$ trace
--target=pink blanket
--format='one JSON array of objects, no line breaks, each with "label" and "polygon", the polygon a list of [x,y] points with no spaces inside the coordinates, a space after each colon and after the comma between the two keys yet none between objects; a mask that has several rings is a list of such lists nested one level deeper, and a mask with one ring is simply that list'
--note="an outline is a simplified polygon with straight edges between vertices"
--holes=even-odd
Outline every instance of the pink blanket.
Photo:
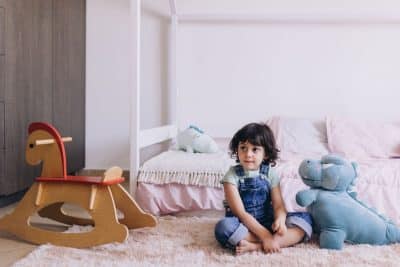
[{"label": "pink blanket", "polygon": [[[222,188],[191,185],[184,185],[173,183],[164,185],[145,183],[139,183],[136,194],[136,198],[140,206],[147,211],[157,215],[175,213],[181,211],[212,209],[221,210],[223,209],[222,201],[224,197]],[[376,208],[380,213],[384,214],[396,222],[400,224],[400,159],[370,160],[358,161],[359,165],[359,176],[356,183],[356,189],[359,199],[369,206]],[[307,188],[298,175],[298,167],[302,158],[292,158],[290,161],[281,161],[275,169],[281,177],[281,189],[287,211],[299,211],[304,209],[296,204],[295,197],[297,192]]]},{"label": "pink blanket", "polygon": [[338,117],[328,117],[326,120],[327,135],[329,148],[331,152],[343,155],[348,158],[358,159],[385,158],[400,157],[400,122],[385,122],[367,121],[351,119],[347,119]]}]

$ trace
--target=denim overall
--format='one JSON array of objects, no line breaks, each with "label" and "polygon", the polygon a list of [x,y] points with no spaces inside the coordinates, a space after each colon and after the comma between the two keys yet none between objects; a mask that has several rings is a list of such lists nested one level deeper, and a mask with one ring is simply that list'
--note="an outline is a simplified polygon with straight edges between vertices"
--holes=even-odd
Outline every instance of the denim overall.
[{"label": "denim overall", "polygon": [[[271,201],[271,187],[270,183],[266,178],[269,171],[269,165],[262,164],[260,167],[259,175],[255,177],[245,177],[245,172],[242,166],[240,165],[235,166],[235,171],[237,176],[240,177],[238,185],[238,190],[245,209],[250,214],[262,225],[272,233],[272,225],[274,221],[273,207]],[[230,248],[234,248],[238,243],[240,241],[246,237],[248,233],[247,227],[243,225],[237,217],[233,215],[229,207],[225,205],[226,212],[224,218],[218,222],[215,228],[215,237],[222,246]],[[288,213],[286,223],[289,227],[298,226],[304,230],[307,234],[311,235],[311,218],[308,213],[302,212],[296,212],[294,213]],[[302,220],[301,225],[295,222],[288,222],[291,216],[298,217],[294,220],[296,221]],[[303,224],[305,224],[307,229],[304,229]]]}]

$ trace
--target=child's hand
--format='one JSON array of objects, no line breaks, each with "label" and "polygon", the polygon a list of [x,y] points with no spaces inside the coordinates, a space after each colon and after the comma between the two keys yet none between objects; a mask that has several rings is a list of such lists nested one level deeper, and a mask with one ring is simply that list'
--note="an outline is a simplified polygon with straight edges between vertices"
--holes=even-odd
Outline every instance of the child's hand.
[{"label": "child's hand", "polygon": [[280,235],[284,235],[286,233],[287,229],[285,222],[286,220],[285,216],[281,216],[277,218],[272,225],[272,230],[276,233]]},{"label": "child's hand", "polygon": [[273,238],[267,238],[263,240],[262,241],[262,247],[264,251],[264,252],[269,253],[273,253],[280,252],[280,246],[278,242]]}]

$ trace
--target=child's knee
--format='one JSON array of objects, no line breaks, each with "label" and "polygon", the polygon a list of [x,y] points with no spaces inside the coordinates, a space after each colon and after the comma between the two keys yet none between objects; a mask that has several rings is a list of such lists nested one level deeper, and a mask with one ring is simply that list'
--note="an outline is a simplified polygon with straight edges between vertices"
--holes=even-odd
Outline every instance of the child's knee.
[{"label": "child's knee", "polygon": [[221,220],[216,224],[215,229],[215,237],[220,244],[225,247],[230,247],[235,246],[238,241],[236,237],[240,235],[239,240],[243,234],[244,236],[244,232],[246,229],[246,235],[247,233],[247,228],[245,229],[241,229],[244,228],[244,227],[236,217],[225,217],[225,218]]},{"label": "child's knee", "polygon": [[220,244],[224,246],[232,233],[234,232],[236,226],[234,220],[231,219],[234,217],[225,217],[225,218],[221,220],[216,224],[215,229],[215,237]]},{"label": "child's knee", "polygon": [[289,228],[293,227],[297,227],[303,231],[304,233],[303,237],[303,241],[307,241],[311,239],[312,231],[312,219],[309,213],[305,212],[289,212],[286,220],[286,224]]}]

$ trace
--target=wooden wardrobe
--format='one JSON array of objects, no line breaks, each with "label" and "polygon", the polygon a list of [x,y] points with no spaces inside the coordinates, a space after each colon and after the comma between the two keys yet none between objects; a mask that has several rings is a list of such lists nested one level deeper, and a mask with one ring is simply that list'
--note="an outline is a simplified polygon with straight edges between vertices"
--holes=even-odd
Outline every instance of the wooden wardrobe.
[{"label": "wooden wardrobe", "polygon": [[59,130],[62,135],[73,137],[73,142],[66,144],[68,163],[68,172],[72,173],[84,167],[85,151],[85,27],[86,0],[0,0],[0,198],[28,188],[39,173],[40,167],[34,168],[25,164],[25,145],[29,123],[35,121],[43,121],[51,123]]}]

